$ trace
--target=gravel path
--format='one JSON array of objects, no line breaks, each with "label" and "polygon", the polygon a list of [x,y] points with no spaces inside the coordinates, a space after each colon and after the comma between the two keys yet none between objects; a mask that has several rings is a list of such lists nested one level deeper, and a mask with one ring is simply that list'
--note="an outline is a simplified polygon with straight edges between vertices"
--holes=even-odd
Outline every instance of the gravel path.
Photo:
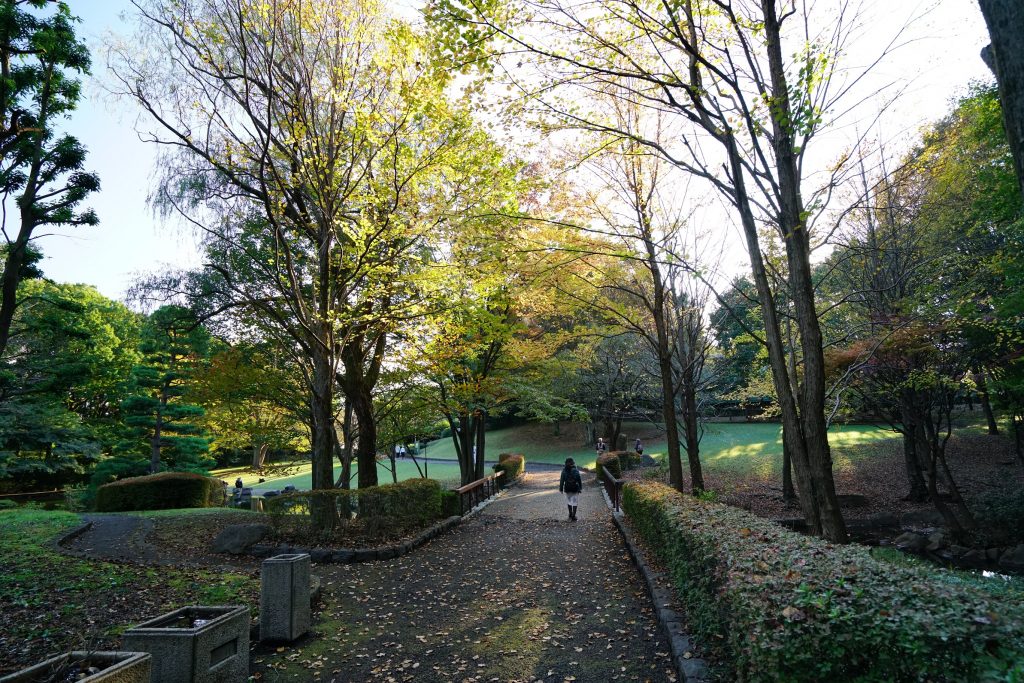
[{"label": "gravel path", "polygon": [[526,481],[458,528],[409,555],[390,561],[347,566],[327,565],[314,569],[323,579],[325,608],[316,616],[312,637],[284,649],[262,647],[255,656],[255,672],[262,681],[459,681],[546,682],[674,681],[668,646],[660,632],[639,575],[629,559],[592,477],[585,477],[578,522],[569,522],[563,496],[557,493],[558,472],[528,474]]},{"label": "gravel path", "polygon": [[153,520],[133,516],[119,515],[86,514],[83,519],[92,523],[91,528],[77,537],[67,545],[67,549],[73,553],[84,555],[97,559],[127,561],[142,563],[156,563],[161,559],[158,550],[145,541],[153,528]]}]

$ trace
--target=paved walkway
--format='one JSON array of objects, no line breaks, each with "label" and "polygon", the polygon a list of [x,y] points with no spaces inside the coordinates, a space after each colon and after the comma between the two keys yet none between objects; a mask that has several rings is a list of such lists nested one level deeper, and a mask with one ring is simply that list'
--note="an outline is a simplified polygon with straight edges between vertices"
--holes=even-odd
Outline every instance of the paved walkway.
[{"label": "paved walkway", "polygon": [[514,488],[475,517],[413,553],[391,561],[348,566],[326,565],[314,569],[323,579],[325,607],[315,620],[313,637],[288,649],[264,648],[257,653],[255,670],[262,681],[459,681],[546,682],[674,681],[668,645],[658,628],[638,572],[629,559],[592,476],[584,479],[577,523],[569,522],[563,496],[557,493],[558,472],[530,473],[524,484]]}]

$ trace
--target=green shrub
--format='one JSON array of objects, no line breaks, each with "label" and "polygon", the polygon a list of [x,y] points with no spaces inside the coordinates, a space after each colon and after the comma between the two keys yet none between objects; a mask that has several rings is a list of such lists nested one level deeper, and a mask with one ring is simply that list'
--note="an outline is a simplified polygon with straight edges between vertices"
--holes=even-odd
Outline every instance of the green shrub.
[{"label": "green shrub", "polygon": [[728,506],[704,503],[659,483],[626,484],[623,505],[633,527],[669,570],[673,582],[686,608],[692,630],[733,669],[730,681],[884,681],[1013,680],[1024,652],[1024,605],[989,592],[959,584],[938,568],[900,568],[874,560],[865,547],[835,546],[821,540],[790,532],[771,522]]},{"label": "green shrub", "polygon": [[442,516],[446,518],[448,517],[461,515],[461,511],[460,498],[459,494],[451,490],[442,490],[441,494],[442,498]]},{"label": "green shrub", "polygon": [[355,491],[348,489],[328,489],[324,490],[300,491],[280,495],[264,499],[264,509],[271,517],[272,522],[277,525],[281,524],[286,516],[291,515],[307,516],[317,499],[321,500],[330,499],[339,520],[346,520],[351,517],[352,503],[355,499]]},{"label": "green shrub", "polygon": [[354,506],[358,511],[358,522],[371,532],[393,534],[429,525],[443,516],[442,489],[437,481],[429,479],[410,479],[398,483],[360,489],[336,489],[305,491],[280,495],[266,500],[265,507],[277,527],[295,522],[289,516],[302,516],[297,523],[305,524],[305,517],[319,500],[330,499],[337,515],[336,521],[343,526],[348,520],[350,511]]},{"label": "green shrub", "polygon": [[617,479],[622,478],[622,469],[620,457],[622,452],[612,451],[614,452],[603,453],[597,457],[596,465],[597,477],[599,482],[604,482],[604,473],[602,468],[607,468],[612,475]]},{"label": "green shrub", "polygon": [[96,509],[101,512],[212,507],[223,504],[223,486],[219,480],[193,473],[177,472],[165,472],[152,475],[123,479],[98,487],[96,501]]},{"label": "green shrub", "polygon": [[14,501],[9,499],[0,499],[0,510],[13,509],[17,508],[18,504]]},{"label": "green shrub", "polygon": [[66,509],[73,512],[81,512],[89,510],[95,497],[95,492],[91,495],[88,486],[70,486],[65,488],[64,492]]},{"label": "green shrub", "polygon": [[505,472],[499,481],[500,487],[508,486],[524,473],[526,464],[525,457],[520,454],[501,454],[499,457],[499,462],[493,466],[494,473]]},{"label": "green shrub", "polygon": [[441,487],[437,481],[430,479],[414,478],[391,484],[357,490],[359,516],[366,518],[385,520],[389,524],[404,528],[413,528],[427,525],[441,517]]},{"label": "green shrub", "polygon": [[619,458],[620,464],[623,470],[631,470],[640,466],[641,460],[641,456],[634,451],[617,451],[616,453]]}]

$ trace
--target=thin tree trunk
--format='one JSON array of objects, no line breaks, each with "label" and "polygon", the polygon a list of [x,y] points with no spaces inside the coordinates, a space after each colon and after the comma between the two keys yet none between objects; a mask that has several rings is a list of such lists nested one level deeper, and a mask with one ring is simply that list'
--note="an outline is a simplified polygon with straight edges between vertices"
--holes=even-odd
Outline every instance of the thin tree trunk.
[{"label": "thin tree trunk", "polygon": [[[803,374],[799,383],[800,391],[799,437],[791,440],[802,447],[792,452],[798,472],[801,498],[806,495],[815,509],[815,521],[810,525],[814,532],[833,542],[846,542],[847,534],[835,490],[824,405],[825,389],[825,370],[821,331],[815,306],[809,240],[800,191],[800,179],[792,132],[792,114],[788,99],[789,90],[782,55],[780,29],[775,0],[762,0],[764,27],[773,94],[779,111],[772,117],[773,129],[772,143],[775,152],[780,200],[780,224],[784,237],[789,274],[789,288],[795,307],[803,365]],[[804,480],[812,487],[805,495]],[[799,470],[806,467],[806,476],[801,477]]]}]

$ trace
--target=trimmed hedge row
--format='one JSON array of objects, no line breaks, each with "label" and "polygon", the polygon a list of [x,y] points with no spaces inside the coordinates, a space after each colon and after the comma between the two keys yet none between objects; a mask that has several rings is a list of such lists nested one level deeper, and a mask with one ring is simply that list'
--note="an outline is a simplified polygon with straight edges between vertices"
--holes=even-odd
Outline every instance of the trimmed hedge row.
[{"label": "trimmed hedge row", "polygon": [[492,467],[495,473],[503,471],[505,473],[500,482],[500,486],[507,486],[525,472],[525,457],[520,454],[510,454],[504,453],[499,455],[499,462]]},{"label": "trimmed hedge row", "polygon": [[624,488],[623,507],[632,525],[665,564],[685,605],[694,632],[732,669],[732,679],[742,681],[1024,681],[1024,606],[983,590],[959,584],[938,569],[898,567],[875,560],[863,546],[839,546],[788,531],[771,522],[728,506],[705,503],[658,483],[628,483]]},{"label": "trimmed hedge row", "polygon": [[595,466],[598,481],[603,483],[603,468],[607,468],[616,479],[622,478],[622,465],[620,457],[624,452],[614,451],[606,453],[603,453],[597,457]]},{"label": "trimmed hedge row", "polygon": [[294,492],[273,497],[266,501],[266,510],[275,516],[308,514],[317,501],[327,501],[334,507],[340,521],[349,519],[353,509],[358,511],[358,517],[373,529],[393,531],[399,531],[426,526],[444,517],[441,485],[436,480],[416,478],[402,481],[397,483],[359,489],[331,489]]},{"label": "trimmed hedge row", "polygon": [[123,479],[100,486],[97,491],[96,511],[105,512],[213,507],[223,504],[224,486],[219,480],[194,473],[182,472],[164,472],[151,475]]}]

